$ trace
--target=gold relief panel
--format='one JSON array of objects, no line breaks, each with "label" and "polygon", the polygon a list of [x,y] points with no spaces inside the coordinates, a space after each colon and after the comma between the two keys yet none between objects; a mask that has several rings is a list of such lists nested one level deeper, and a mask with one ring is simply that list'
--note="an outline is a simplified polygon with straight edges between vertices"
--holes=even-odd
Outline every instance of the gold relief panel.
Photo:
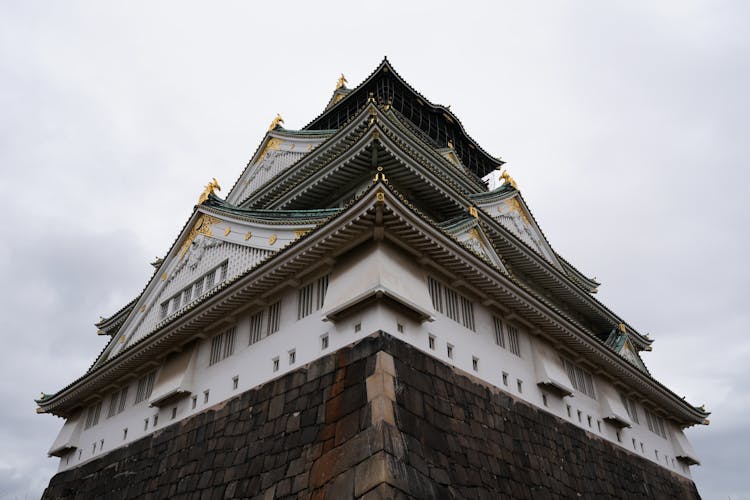
[{"label": "gold relief panel", "polygon": [[270,245],[274,245],[277,240],[277,236],[276,234],[272,234],[269,238],[268,242],[269,242]]},{"label": "gold relief panel", "polygon": [[231,227],[227,227],[224,232],[224,236],[228,236],[231,232]]},{"label": "gold relief panel", "polygon": [[307,229],[305,230],[296,230],[294,231],[295,237],[295,239],[298,239],[306,234],[311,230]]},{"label": "gold relief panel", "polygon": [[517,198],[511,198],[504,202],[509,213],[515,212],[522,218],[524,222],[529,223],[529,220],[527,215]]},{"label": "gold relief panel", "polygon": [[284,140],[275,137],[270,139],[263,150],[259,156],[259,160],[263,160],[266,155],[269,151],[276,151],[280,150],[282,145],[286,143]]},{"label": "gold relief panel", "polygon": [[245,241],[249,240],[252,236],[252,232],[248,231],[245,236]]},{"label": "gold relief panel", "polygon": [[[197,236],[201,234],[209,237],[213,235],[211,227],[214,224],[221,222],[221,220],[210,215],[202,214],[197,220],[181,247],[180,252],[180,258],[184,257],[190,247],[190,246]],[[166,277],[162,278],[166,280]]]}]

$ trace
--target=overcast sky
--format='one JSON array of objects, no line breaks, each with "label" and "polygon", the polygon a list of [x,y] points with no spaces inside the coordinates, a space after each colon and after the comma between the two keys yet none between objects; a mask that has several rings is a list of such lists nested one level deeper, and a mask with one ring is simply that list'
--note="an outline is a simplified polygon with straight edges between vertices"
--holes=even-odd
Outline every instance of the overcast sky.
[{"label": "overcast sky", "polygon": [[429,2],[417,7],[405,2],[348,3],[304,2],[50,2],[0,0],[0,193],[5,209],[0,240],[0,499],[38,498],[58,464],[45,455],[63,422],[54,416],[34,414],[33,397],[58,390],[84,372],[104,345],[93,325],[100,315],[108,316],[138,294],[153,270],[148,263],[168,250],[206,182],[215,176],[226,190],[235,182],[277,112],[283,114],[286,128],[300,128],[321,112],[342,71],[352,86],[362,81],[386,55],[402,76],[433,102],[450,105],[470,135],[492,155],[502,156],[554,248],[582,271],[602,282],[599,298],[637,328],[655,338],[654,351],[643,356],[654,376],[691,402],[713,411],[710,424],[687,432],[704,464],[693,468],[697,486],[705,499],[750,499],[748,466],[750,393],[750,280],[747,158],[750,154],[750,2],[552,2],[531,8],[528,2]]}]

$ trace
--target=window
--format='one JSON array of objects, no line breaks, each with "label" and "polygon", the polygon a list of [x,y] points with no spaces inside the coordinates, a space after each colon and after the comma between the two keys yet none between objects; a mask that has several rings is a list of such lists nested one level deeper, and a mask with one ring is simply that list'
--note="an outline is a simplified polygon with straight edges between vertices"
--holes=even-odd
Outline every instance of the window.
[{"label": "window", "polygon": [[232,379],[232,386],[233,390],[237,390],[238,388],[239,377],[238,376],[234,376]]},{"label": "window", "polygon": [[468,299],[462,296],[460,300],[461,300],[461,312],[462,322],[463,326],[475,332],[475,325],[473,303]]},{"label": "window", "polygon": [[268,307],[268,312],[267,335],[270,335],[278,331],[280,326],[280,309],[281,301],[278,301]]},{"label": "window", "polygon": [[592,417],[589,415],[587,415],[587,423],[589,427],[592,427]]},{"label": "window", "polygon": [[175,420],[177,413],[177,407],[173,407],[172,410],[171,415],[171,419]]},{"label": "window", "polygon": [[116,414],[117,414],[117,410],[119,405],[120,393],[119,391],[115,391],[110,397],[110,402],[108,411],[107,418],[110,418]]},{"label": "window", "polygon": [[204,404],[206,404],[209,402],[209,398],[210,390],[205,390],[203,394],[204,396]]},{"label": "window", "polygon": [[479,360],[477,357],[473,357],[472,360],[472,367],[474,371],[478,371],[479,367]]},{"label": "window", "polygon": [[137,404],[146,399],[149,398],[152,392],[155,378],[156,371],[153,371],[140,378],[137,385],[136,396],[134,404]]},{"label": "window", "polygon": [[435,310],[446,315],[451,319],[461,324],[470,330],[475,331],[475,321],[473,303],[467,298],[432,277],[428,277],[428,290],[430,294],[433,306]]},{"label": "window", "polygon": [[191,409],[195,409],[197,405],[197,396],[192,396],[191,401]]},{"label": "window", "polygon": [[[228,269],[228,261],[225,261],[218,266],[212,269],[161,303],[160,308],[160,319],[164,319],[168,314],[176,312],[181,307],[188,305],[192,300],[200,297],[204,292],[209,290],[220,283],[226,280]],[[220,279],[215,283],[217,273]]]},{"label": "window", "polygon": [[496,344],[503,348],[506,348],[505,338],[502,321],[497,317],[493,315],[493,320]]},{"label": "window", "polygon": [[454,351],[454,346],[450,344],[447,344],[447,354],[448,358],[453,359]]},{"label": "window", "polygon": [[147,419],[144,419],[144,431],[146,431],[148,430],[149,422],[149,418],[145,418]]},{"label": "window", "polygon": [[100,401],[88,408],[87,413],[85,424],[84,428],[87,429],[94,426],[98,424],[102,406],[102,401]]},{"label": "window", "polygon": [[234,351],[235,337],[236,329],[234,326],[229,328],[221,334],[214,337],[211,342],[209,366],[213,365],[226,358],[232,355]]},{"label": "window", "polygon": [[153,417],[153,423],[152,427],[156,427],[158,423],[158,419],[159,415],[157,414],[156,413]]},{"label": "window", "polygon": [[313,282],[307,285],[300,288],[298,294],[298,320],[312,313],[313,307],[313,290],[314,292]]},{"label": "window", "polygon": [[251,316],[250,321],[250,327],[249,346],[261,340],[262,336],[263,318],[263,311],[261,310]]},{"label": "window", "polygon": [[636,439],[634,438],[632,438],[632,445],[634,450],[637,450]]},{"label": "window", "polygon": [[582,422],[582,412],[579,410],[577,410],[577,417],[579,422]]},{"label": "window", "polygon": [[322,308],[327,291],[329,280],[329,275],[325,275],[299,289],[298,298],[298,320],[312,313],[313,309],[318,310]]},{"label": "window", "polygon": [[649,430],[665,439],[667,438],[667,435],[663,420],[662,418],[658,416],[646,409],[643,410],[645,414]]},{"label": "window", "polygon": [[592,376],[588,371],[582,368],[565,358],[562,358],[563,364],[572,386],[578,391],[583,393],[595,399],[595,395]]},{"label": "window", "polygon": [[403,324],[399,323],[397,323],[397,331],[398,333],[402,333],[404,332],[404,328]]},{"label": "window", "polygon": [[292,365],[295,363],[296,359],[296,350],[292,350],[288,352],[288,354],[289,364]]},{"label": "window", "polygon": [[502,372],[502,379],[503,385],[507,387],[508,385],[509,374],[506,372]]},{"label": "window", "polygon": [[570,417],[572,416],[571,411],[571,407],[569,404],[567,406],[566,404],[567,416]]},{"label": "window", "polygon": [[599,420],[597,420],[597,427],[599,432],[601,433],[602,429],[601,428],[601,421]]},{"label": "window", "polygon": [[277,372],[279,369],[279,359],[280,358],[276,357],[272,359],[272,368],[273,372]]},{"label": "window", "polygon": [[634,423],[639,423],[639,418],[636,404],[634,400],[627,398],[624,394],[620,394],[622,402],[629,416]]},{"label": "window", "polygon": [[546,394],[542,394],[542,398],[543,406],[547,407],[548,405],[547,395]]},{"label": "window", "polygon": [[516,327],[509,324],[506,324],[508,336],[509,346],[510,351],[517,356],[521,357],[521,354],[518,329]]},{"label": "window", "polygon": [[428,345],[429,349],[434,350],[435,350],[435,336],[431,335],[429,335],[428,338]]},{"label": "window", "polygon": [[519,379],[517,379],[517,388],[519,393],[523,393],[523,381]]},{"label": "window", "polygon": [[123,440],[126,440],[127,438],[128,432],[128,428],[124,428],[123,431]]},{"label": "window", "polygon": [[361,331],[361,323],[356,323],[354,326],[354,332],[357,333]]},{"label": "window", "polygon": [[329,335],[327,334],[325,334],[321,336],[321,349],[324,350],[328,348],[329,346]]}]

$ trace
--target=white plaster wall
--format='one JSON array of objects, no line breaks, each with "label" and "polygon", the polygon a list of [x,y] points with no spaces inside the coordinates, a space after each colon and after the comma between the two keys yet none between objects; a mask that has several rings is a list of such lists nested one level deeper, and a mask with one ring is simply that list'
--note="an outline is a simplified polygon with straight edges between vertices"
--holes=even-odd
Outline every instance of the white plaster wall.
[{"label": "white plaster wall", "polygon": [[[251,310],[237,318],[234,354],[213,366],[209,366],[210,338],[199,343],[192,392],[197,398],[197,406],[192,408],[190,396],[164,409],[149,408],[145,401],[135,405],[136,382],[131,380],[126,411],[107,420],[109,397],[104,398],[99,424],[81,432],[78,449],[60,460],[60,470],[76,466],[112,449],[126,444],[173,422],[171,409],[176,407],[176,420],[187,417],[277,377],[379,330],[383,330],[432,356],[486,381],[518,398],[552,413],[594,434],[672,470],[689,477],[689,469],[674,458],[675,451],[671,440],[662,438],[648,430],[642,406],[638,407],[641,423],[620,431],[619,442],[616,428],[603,420],[598,401],[578,392],[572,397],[560,397],[544,392],[536,383],[532,352],[534,344],[544,340],[530,336],[519,326],[521,357],[517,356],[495,344],[492,312],[474,300],[476,332],[467,329],[442,314],[435,312],[435,321],[420,323],[379,302],[344,317],[335,323],[323,321],[319,310],[301,319],[297,320],[297,290],[289,290],[281,296],[281,330],[249,347],[249,318],[257,310]],[[320,336],[329,334],[329,347],[323,351]],[[447,343],[455,345],[453,359],[448,358],[446,348]],[[288,354],[291,349],[296,349],[296,362],[290,366]],[[435,350],[428,348],[428,335],[434,335],[436,340]],[[272,371],[272,360],[279,356],[279,371]],[[478,371],[471,368],[474,355],[479,359]],[[607,382],[594,376],[595,388]],[[238,389],[233,389],[232,379],[239,376]],[[508,373],[508,385],[503,385],[502,372]],[[204,403],[204,390],[209,390],[209,401]],[[153,417],[159,414],[158,426],[153,427]],[[123,430],[128,427],[128,438],[123,440]],[[398,333],[397,324],[403,325],[403,333]],[[144,419],[149,419],[148,428],[144,430]],[[543,394],[547,394],[547,407],[543,402]],[[571,416],[567,415],[567,405],[571,406]],[[522,381],[522,392],[518,388],[518,381]],[[660,452],[658,461],[653,450]],[[354,331],[357,324],[361,325],[359,331]],[[669,432],[675,431],[670,423]]]}]

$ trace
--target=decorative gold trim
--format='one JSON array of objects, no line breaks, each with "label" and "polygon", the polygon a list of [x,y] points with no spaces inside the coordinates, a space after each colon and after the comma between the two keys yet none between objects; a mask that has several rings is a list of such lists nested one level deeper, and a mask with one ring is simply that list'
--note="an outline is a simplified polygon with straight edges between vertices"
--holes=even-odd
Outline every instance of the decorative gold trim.
[{"label": "decorative gold trim", "polygon": [[146,311],[146,306],[144,305],[142,305],[140,309],[141,314],[142,313]]},{"label": "decorative gold trim", "polygon": [[231,232],[231,227],[227,227],[224,232],[224,236],[228,236]]},{"label": "decorative gold trim", "polygon": [[[221,222],[221,220],[215,217],[204,214],[200,214],[202,215],[197,219],[195,224],[189,233],[182,245],[180,251],[180,258],[184,257],[195,238],[200,234],[211,237],[213,235],[211,227],[214,224]],[[162,279],[166,280],[166,273]]]},{"label": "decorative gold trim", "polygon": [[499,179],[504,181],[503,185],[508,184],[515,189],[518,189],[517,183],[515,181],[509,174],[507,170],[507,169],[502,172],[502,173]]},{"label": "decorative gold trim", "polygon": [[276,117],[274,118],[269,126],[268,131],[271,131],[275,129],[282,123],[284,123],[284,121],[280,114],[277,113]]},{"label": "decorative gold trim", "polygon": [[199,205],[204,203],[208,198],[210,194],[214,194],[214,190],[222,191],[215,177],[205,186],[204,190],[199,197],[198,202]]},{"label": "decorative gold trim", "polygon": [[348,83],[348,82],[343,73],[342,73],[338,80],[336,85],[335,90],[338,90],[345,87],[345,84]]},{"label": "decorative gold trim", "polygon": [[124,334],[122,335],[121,335],[119,339],[119,343],[124,344],[126,340],[126,338]]},{"label": "decorative gold trim", "polygon": [[377,191],[376,194],[376,201],[379,202],[384,202],[385,198],[385,193],[381,191]]},{"label": "decorative gold trim", "polygon": [[269,238],[268,242],[269,242],[270,245],[274,245],[277,240],[277,236],[276,234],[272,234]]},{"label": "decorative gold trim", "polygon": [[619,329],[622,333],[626,333],[626,328],[624,324],[625,323],[619,323]]},{"label": "decorative gold trim", "polygon": [[305,229],[303,230],[295,230],[294,233],[295,235],[295,239],[298,239],[306,234],[311,230],[309,229]]},{"label": "decorative gold trim", "polygon": [[475,217],[473,218],[478,218],[478,212],[476,207],[471,206],[467,208],[471,216]]},{"label": "decorative gold trim", "polygon": [[252,232],[248,231],[245,236],[245,241],[249,240],[252,236]]},{"label": "decorative gold trim", "polygon": [[307,151],[311,151],[313,148],[313,144],[308,144],[307,147]]},{"label": "decorative gold trim", "polygon": [[276,151],[280,150],[282,145],[286,143],[283,139],[275,138],[270,138],[264,149],[263,149],[258,157],[259,161],[264,159],[266,155],[269,151]]},{"label": "decorative gold trim", "polygon": [[161,277],[161,281],[166,281],[167,277],[167,273],[163,273]]}]

